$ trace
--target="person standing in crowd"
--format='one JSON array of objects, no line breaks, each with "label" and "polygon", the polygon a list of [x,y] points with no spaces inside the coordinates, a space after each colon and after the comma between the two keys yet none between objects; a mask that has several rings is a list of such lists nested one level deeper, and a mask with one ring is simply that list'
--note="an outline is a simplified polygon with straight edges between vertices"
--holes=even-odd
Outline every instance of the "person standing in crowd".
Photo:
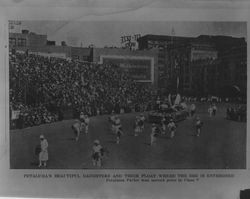
[{"label": "person standing in crowd", "polygon": [[115,118],[115,135],[116,133],[117,135],[118,129],[122,127],[120,118],[117,116]]},{"label": "person standing in crowd", "polygon": [[84,119],[84,112],[81,112],[79,117],[82,122]]},{"label": "person standing in crowd", "polygon": [[121,127],[120,129],[119,127],[116,135],[117,136],[116,139],[116,143],[119,144],[120,143],[120,139],[123,134]]},{"label": "person standing in crowd", "polygon": [[201,133],[201,129],[203,125],[203,122],[199,119],[201,118],[197,116],[195,124],[196,130],[196,136],[199,137]]},{"label": "person standing in crowd", "polygon": [[168,128],[170,132],[170,138],[173,138],[175,136],[176,126],[176,125],[173,119],[170,119],[170,121],[168,125]]},{"label": "person standing in crowd", "polygon": [[194,115],[196,111],[196,107],[194,103],[192,105],[191,103],[190,112],[192,118],[193,116]]},{"label": "person standing in crowd", "polygon": [[103,148],[100,144],[100,141],[99,140],[95,140],[94,143],[92,150],[92,158],[93,166],[101,167],[102,163],[101,160],[102,162],[103,152]]},{"label": "person standing in crowd", "polygon": [[165,135],[166,133],[166,118],[164,117],[163,116],[161,122],[162,134]]},{"label": "person standing in crowd", "polygon": [[213,109],[211,105],[210,105],[208,109],[209,116],[212,117],[213,113]]},{"label": "person standing in crowd", "polygon": [[137,115],[134,123],[134,134],[135,132],[134,136],[138,136],[139,132],[140,132],[140,128],[139,123],[140,119]]},{"label": "person standing in crowd", "polygon": [[82,129],[84,124],[84,120],[85,116],[83,112],[82,113],[81,111],[80,115],[79,119],[80,117],[81,127],[81,131]]},{"label": "person standing in crowd", "polygon": [[156,101],[157,109],[158,111],[160,108],[160,103],[161,105],[160,97],[158,96]]},{"label": "person standing in crowd", "polygon": [[226,112],[226,119],[231,119],[231,107],[227,107]]},{"label": "person standing in crowd", "polygon": [[213,112],[213,116],[215,116],[217,111],[217,108],[215,104],[213,104],[212,108]]},{"label": "person standing in crowd", "polygon": [[150,144],[151,146],[156,143],[157,129],[157,127],[155,123],[153,123],[152,126],[152,128],[150,136]]},{"label": "person standing in crowd", "polygon": [[78,141],[79,139],[80,134],[81,130],[81,122],[79,120],[75,120],[72,126],[72,128],[74,132],[75,136],[75,140]]},{"label": "person standing in crowd", "polygon": [[48,156],[48,143],[44,136],[45,135],[40,135],[40,144],[41,150],[39,154],[39,165],[38,167],[44,166],[45,167],[47,166]]},{"label": "person standing in crowd", "polygon": [[89,126],[90,120],[87,114],[83,116],[85,117],[84,118],[83,123],[85,127],[85,133],[88,134]]},{"label": "person standing in crowd", "polygon": [[143,132],[145,124],[145,120],[146,120],[145,116],[141,113],[139,118],[140,118],[139,124],[140,128],[140,132]]},{"label": "person standing in crowd", "polygon": [[111,129],[112,133],[115,133],[115,117],[117,116],[114,115],[114,111],[112,111],[111,116],[110,115],[109,120],[111,124]]}]

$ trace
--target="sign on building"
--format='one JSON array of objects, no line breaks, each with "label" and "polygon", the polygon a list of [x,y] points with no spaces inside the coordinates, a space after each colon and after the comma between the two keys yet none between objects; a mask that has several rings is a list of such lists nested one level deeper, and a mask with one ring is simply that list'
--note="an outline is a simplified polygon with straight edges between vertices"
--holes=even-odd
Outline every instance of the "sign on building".
[{"label": "sign on building", "polygon": [[136,49],[138,45],[137,40],[142,36],[139,34],[136,34],[132,35],[127,35],[121,36],[121,43],[122,47],[127,48],[131,50]]},{"label": "sign on building", "polygon": [[154,81],[154,58],[152,57],[132,56],[128,56],[108,55],[101,55],[100,58],[100,62],[103,64],[113,64],[118,66],[122,69],[128,74],[128,76],[138,82],[146,82],[153,83]]}]

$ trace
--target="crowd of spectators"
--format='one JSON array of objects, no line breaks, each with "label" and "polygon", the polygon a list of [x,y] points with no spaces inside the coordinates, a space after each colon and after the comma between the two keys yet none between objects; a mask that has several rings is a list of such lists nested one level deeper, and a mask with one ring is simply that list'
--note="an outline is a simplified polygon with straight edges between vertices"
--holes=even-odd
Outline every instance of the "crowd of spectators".
[{"label": "crowd of spectators", "polygon": [[234,105],[236,106],[231,106],[227,108],[226,113],[226,118],[230,120],[238,121],[242,122],[246,122],[246,116],[247,118],[246,111],[246,105]]},{"label": "crowd of spectators", "polygon": [[127,112],[134,110],[138,111],[150,109],[149,104],[151,96],[150,91],[145,85],[136,83],[123,71],[118,67],[114,65],[108,65],[89,63],[83,63],[83,62],[51,57],[49,58],[44,56],[15,53],[10,55],[9,73],[10,91],[10,110],[20,110],[19,117],[22,121],[23,126],[31,126],[43,123],[53,122],[62,119],[64,110],[73,110],[76,115],[82,111],[90,116],[105,114],[109,114],[113,111],[120,114],[120,111]]}]

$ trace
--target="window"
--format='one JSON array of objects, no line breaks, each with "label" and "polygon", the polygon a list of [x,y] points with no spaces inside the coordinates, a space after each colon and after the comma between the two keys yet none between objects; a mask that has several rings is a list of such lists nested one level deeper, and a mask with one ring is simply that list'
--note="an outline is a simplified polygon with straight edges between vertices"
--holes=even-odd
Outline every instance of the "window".
[{"label": "window", "polygon": [[83,56],[83,61],[88,61],[88,59],[89,61],[88,56]]},{"label": "window", "polygon": [[12,46],[16,46],[16,38],[9,38],[9,45]]},{"label": "window", "polygon": [[16,45],[21,46],[26,46],[26,39],[20,38],[18,38],[18,44]]},{"label": "window", "polygon": [[186,76],[185,79],[185,83],[188,84],[189,82],[189,76]]},{"label": "window", "polygon": [[165,62],[165,60],[163,59],[158,59],[158,64],[164,64]]}]

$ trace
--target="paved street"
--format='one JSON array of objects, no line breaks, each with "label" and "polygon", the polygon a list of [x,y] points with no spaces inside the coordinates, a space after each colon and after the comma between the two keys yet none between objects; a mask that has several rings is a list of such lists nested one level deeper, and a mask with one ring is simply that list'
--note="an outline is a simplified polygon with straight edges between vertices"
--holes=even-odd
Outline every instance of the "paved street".
[{"label": "paved street", "polygon": [[10,132],[10,160],[11,168],[16,169],[30,169],[37,168],[38,158],[34,153],[35,148],[39,143],[39,135],[44,134],[49,143],[49,156],[48,169],[76,169],[93,168],[91,158],[91,152],[93,140],[99,139],[102,146],[108,149],[109,153],[105,155],[103,168],[114,169],[194,169],[244,169],[246,166],[246,123],[231,121],[225,119],[225,106],[218,105],[218,114],[214,117],[209,117],[207,111],[208,105],[197,105],[198,109],[197,112],[204,124],[200,138],[195,136],[194,117],[178,123],[176,135],[172,140],[168,135],[158,137],[155,146],[150,146],[150,140],[151,124],[147,123],[145,127],[145,132],[134,138],[133,125],[135,114],[126,114],[121,116],[123,127],[125,134],[121,137],[121,141],[119,145],[116,144],[116,136],[111,133],[110,126],[108,122],[108,116],[92,117],[88,136],[82,133],[78,142],[74,141],[74,135],[71,127],[73,120],[64,121],[18,130],[14,130]]}]

